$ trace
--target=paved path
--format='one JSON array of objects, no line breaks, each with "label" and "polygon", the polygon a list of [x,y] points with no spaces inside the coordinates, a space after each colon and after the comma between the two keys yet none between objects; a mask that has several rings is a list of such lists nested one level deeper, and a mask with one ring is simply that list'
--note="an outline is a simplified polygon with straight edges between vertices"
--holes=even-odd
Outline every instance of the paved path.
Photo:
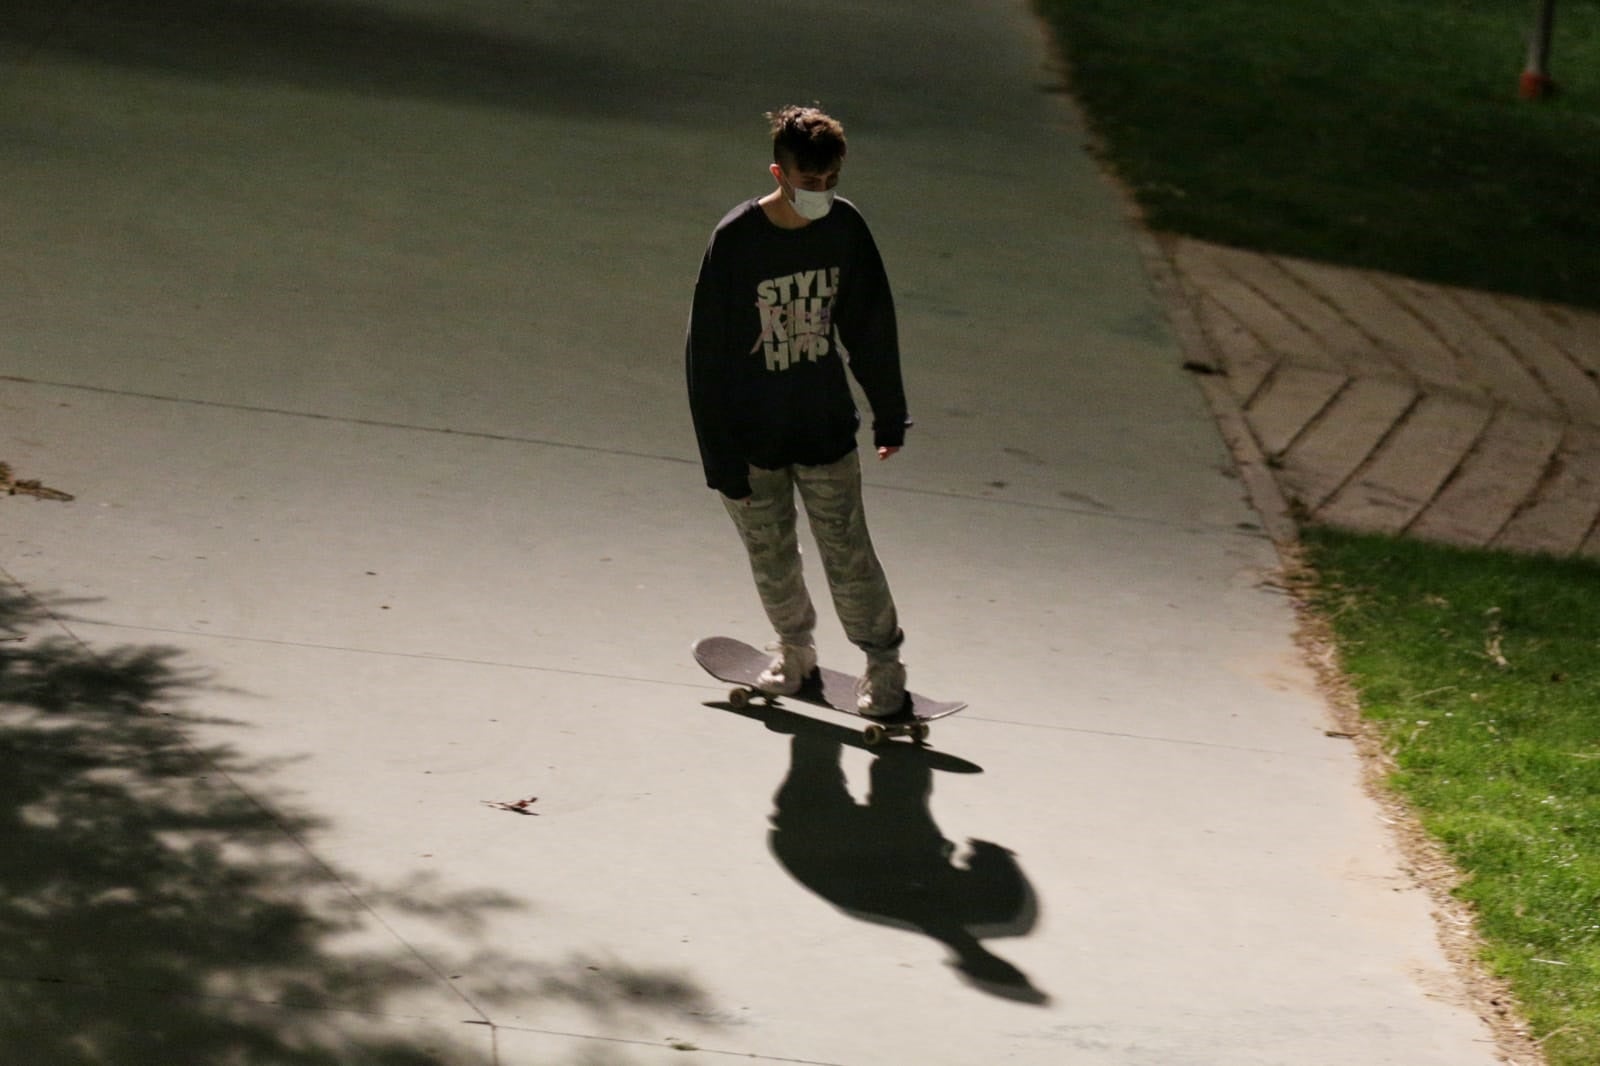
[{"label": "paved path", "polygon": [[1224,379],[1210,391],[1225,406],[1241,412],[1249,433],[1241,453],[1246,464],[1264,461],[1277,490],[1266,494],[1265,507],[1285,510],[1294,520],[1408,535],[1454,544],[1554,554],[1600,556],[1600,314],[1171,238],[1160,245],[1188,321],[1191,362],[1220,370]]},{"label": "paved path", "polygon": [[[1489,1066],[1497,1052],[1372,801],[1294,642],[1292,609],[1270,580],[1278,564],[1150,286],[1139,244],[1052,84],[1043,34],[1022,0],[819,2],[781,11],[734,0],[616,5],[560,0],[175,0],[157,5],[11,0],[0,19],[0,459],[76,500],[0,498],[0,1062],[43,1066],[652,1066],[742,1061],[850,1066]],[[701,481],[682,391],[681,340],[691,281],[711,225],[733,202],[767,189],[761,110],[810,98],[838,106],[853,137],[844,189],[871,219],[895,282],[916,428],[905,452],[867,475],[874,529],[910,632],[907,652],[918,688],[971,701],[923,750],[866,751],[843,719],[730,711],[688,654],[695,637],[764,631],[732,529]],[[818,635],[825,660],[850,668],[855,657],[830,617]]]}]

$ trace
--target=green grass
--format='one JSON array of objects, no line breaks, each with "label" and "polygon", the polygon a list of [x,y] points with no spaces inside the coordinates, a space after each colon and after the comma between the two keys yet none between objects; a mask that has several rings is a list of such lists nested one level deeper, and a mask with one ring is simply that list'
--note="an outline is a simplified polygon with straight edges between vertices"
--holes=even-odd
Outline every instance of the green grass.
[{"label": "green grass", "polygon": [[1230,245],[1600,308],[1600,0],[1559,0],[1551,71],[1562,91],[1546,103],[1523,102],[1516,91],[1536,8],[1527,0],[1037,0],[1057,28],[1072,69],[1072,90],[1089,113],[1112,162],[1134,191],[1154,228]]},{"label": "green grass", "polygon": [[1306,535],[1307,562],[1319,574],[1311,605],[1328,623],[1365,715],[1377,724],[1397,765],[1392,781],[1466,877],[1457,893],[1477,910],[1489,968],[1509,980],[1553,1066],[1591,1066],[1600,1061],[1600,564],[1455,549],[1386,538],[1311,529]]}]

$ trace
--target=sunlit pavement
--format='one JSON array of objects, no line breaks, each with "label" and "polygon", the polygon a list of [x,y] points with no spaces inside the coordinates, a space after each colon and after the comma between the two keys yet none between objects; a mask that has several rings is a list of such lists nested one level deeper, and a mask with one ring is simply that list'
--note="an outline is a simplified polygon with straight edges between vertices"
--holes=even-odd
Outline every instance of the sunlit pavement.
[{"label": "sunlit pavement", "polygon": [[[4,138],[0,145],[0,461],[76,499],[0,498],[0,564],[5,571],[0,849],[0,1059],[27,1063],[498,1064],[817,1063],[1469,1066],[1496,1058],[1438,944],[1426,896],[1413,885],[1293,642],[1291,607],[1269,580],[1277,561],[1181,352],[1119,199],[1094,169],[1037,25],[1022,3],[757,5],[709,0],[668,4],[187,2],[119,9],[17,0],[0,19]],[[681,343],[691,284],[709,228],[737,200],[767,190],[763,110],[817,98],[844,118],[852,141],[842,189],[871,221],[895,285],[914,428],[904,454],[866,471],[874,532],[901,607],[914,687],[972,707],[934,729],[932,750],[867,751],[849,719],[787,710],[732,712],[687,652],[706,633],[766,638],[734,532],[700,476],[682,390]],[[830,618],[819,637],[825,661],[849,669],[856,657]]]}]

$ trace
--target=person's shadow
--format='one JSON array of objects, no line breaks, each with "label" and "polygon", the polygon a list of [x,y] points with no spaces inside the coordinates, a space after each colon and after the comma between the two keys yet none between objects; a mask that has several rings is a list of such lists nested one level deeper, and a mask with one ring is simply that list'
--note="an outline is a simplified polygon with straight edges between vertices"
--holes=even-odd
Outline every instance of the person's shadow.
[{"label": "person's shadow", "polygon": [[847,914],[863,920],[921,932],[951,949],[951,967],[969,984],[987,993],[1039,1006],[1050,1000],[1020,969],[986,949],[982,940],[1029,935],[1038,920],[1037,896],[1011,851],[998,844],[973,839],[963,851],[942,835],[929,809],[934,769],[978,772],[972,763],[907,743],[876,746],[867,799],[861,804],[850,794],[841,762],[844,744],[859,746],[859,733],[774,706],[737,712],[764,720],[770,729],[792,734],[790,770],[776,794],[769,845],[778,862],[800,883]]}]

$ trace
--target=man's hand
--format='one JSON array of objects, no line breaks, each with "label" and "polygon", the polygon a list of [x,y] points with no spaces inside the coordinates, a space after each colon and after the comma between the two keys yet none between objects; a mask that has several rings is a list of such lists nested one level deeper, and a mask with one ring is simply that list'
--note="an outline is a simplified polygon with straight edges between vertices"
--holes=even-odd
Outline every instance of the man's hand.
[{"label": "man's hand", "polygon": [[887,460],[900,451],[900,447],[890,447],[885,446],[876,448],[879,461]]}]

